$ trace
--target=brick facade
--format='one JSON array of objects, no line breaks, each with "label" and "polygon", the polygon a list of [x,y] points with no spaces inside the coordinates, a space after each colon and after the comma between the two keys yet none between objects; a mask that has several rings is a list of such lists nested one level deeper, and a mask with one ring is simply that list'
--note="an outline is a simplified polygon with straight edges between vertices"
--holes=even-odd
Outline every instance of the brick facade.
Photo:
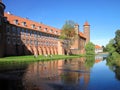
[{"label": "brick facade", "polygon": [[[62,44],[59,39],[60,33],[61,35],[61,30],[47,25],[30,20],[26,18],[21,18],[23,17],[16,16],[12,14],[4,12],[5,6],[1,1],[0,4],[0,40],[0,57],[6,56],[17,55],[29,55],[33,54],[42,55],[50,55],[50,54],[54,55],[58,54],[62,55],[65,54],[65,49],[64,49]],[[78,35],[75,41],[74,45],[71,46],[71,52],[74,54],[78,54],[83,53],[85,52],[84,48],[86,41],[87,40],[88,40],[91,38],[87,39],[87,38],[86,35],[88,35],[89,30],[88,26],[84,25],[84,29],[86,34],[83,34],[83,33],[79,31],[79,25],[76,24],[75,27],[75,29]]]}]

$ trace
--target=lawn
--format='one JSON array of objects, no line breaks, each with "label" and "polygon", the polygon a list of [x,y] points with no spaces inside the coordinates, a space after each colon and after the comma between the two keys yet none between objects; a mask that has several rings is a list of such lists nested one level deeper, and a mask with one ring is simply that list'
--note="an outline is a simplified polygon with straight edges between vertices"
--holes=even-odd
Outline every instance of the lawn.
[{"label": "lawn", "polygon": [[1,58],[0,59],[0,63],[5,62],[32,62],[37,61],[50,60],[64,59],[71,58],[77,58],[83,56],[81,55],[58,55],[46,56],[40,55],[36,57],[32,56],[34,55],[29,55],[27,56],[12,56]]}]

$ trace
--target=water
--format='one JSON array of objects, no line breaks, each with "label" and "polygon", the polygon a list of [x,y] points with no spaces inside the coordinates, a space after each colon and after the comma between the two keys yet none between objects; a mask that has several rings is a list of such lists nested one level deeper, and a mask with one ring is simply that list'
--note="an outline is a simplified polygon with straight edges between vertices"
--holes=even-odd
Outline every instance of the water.
[{"label": "water", "polygon": [[106,60],[105,55],[98,55],[94,57],[90,57],[84,58],[86,57],[71,59],[67,60],[63,60],[45,61],[29,63],[18,63],[4,64],[0,64],[0,90],[120,90],[120,61],[112,60]]}]

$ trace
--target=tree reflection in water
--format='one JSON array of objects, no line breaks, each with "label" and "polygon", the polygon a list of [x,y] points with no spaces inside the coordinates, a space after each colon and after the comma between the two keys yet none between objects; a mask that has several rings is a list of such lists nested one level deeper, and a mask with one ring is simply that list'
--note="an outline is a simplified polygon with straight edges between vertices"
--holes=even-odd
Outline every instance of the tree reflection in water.
[{"label": "tree reflection in water", "polygon": [[92,68],[95,62],[95,56],[87,56],[86,59],[85,63],[86,67],[91,68]]},{"label": "tree reflection in water", "polygon": [[110,57],[109,55],[106,60],[107,62],[108,67],[109,65],[110,71],[111,69],[114,73],[115,71],[116,79],[119,80],[120,80],[120,60],[118,59],[112,59],[111,55]]},{"label": "tree reflection in water", "polygon": [[[94,88],[96,83],[94,80],[98,79],[98,83],[96,86],[97,88],[97,85],[101,84],[97,76],[102,79],[103,78],[108,76],[106,75],[105,77],[104,74],[99,76],[99,74],[102,72],[98,71],[96,72],[95,70],[99,70],[98,68],[99,66],[101,69],[101,66],[99,65],[103,65],[105,61],[102,60],[104,59],[101,55],[97,55],[97,56],[77,58],[72,59],[60,60],[43,61],[30,63],[28,64],[19,64],[21,65],[13,64],[18,66],[14,66],[12,65],[7,67],[5,66],[0,66],[0,68],[1,72],[3,69],[4,73],[2,71],[1,73],[2,76],[0,76],[2,78],[0,82],[0,90],[40,90],[86,90],[88,89],[93,90],[92,86]],[[115,72],[116,76],[117,79],[120,80],[120,61],[118,60],[108,60],[107,58],[107,64],[111,69],[111,70]],[[95,62],[100,64],[97,64],[95,64],[95,67],[93,67]],[[5,72],[6,68],[9,72]],[[91,68],[93,72],[91,74]],[[8,77],[6,80],[6,75]],[[5,79],[3,79],[3,76],[4,76]],[[100,62],[102,61],[104,62]],[[97,67],[97,69],[95,68]],[[94,81],[95,83],[93,83]],[[104,87],[106,87],[105,85]],[[12,77],[14,78],[11,78]],[[13,83],[10,83],[11,82]],[[8,87],[5,87],[6,86]],[[97,66],[98,65],[98,67]]]}]

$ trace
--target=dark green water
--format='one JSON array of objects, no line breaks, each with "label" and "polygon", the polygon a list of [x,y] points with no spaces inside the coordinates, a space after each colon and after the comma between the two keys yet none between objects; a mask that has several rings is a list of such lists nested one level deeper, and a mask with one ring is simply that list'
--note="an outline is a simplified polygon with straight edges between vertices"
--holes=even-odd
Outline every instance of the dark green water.
[{"label": "dark green water", "polygon": [[0,90],[120,90],[120,61],[112,60],[108,60],[104,57],[106,57],[106,55],[97,55],[99,56],[83,58],[78,58],[66,60],[58,60],[42,62],[26,63],[23,64],[23,63],[0,64]]}]

